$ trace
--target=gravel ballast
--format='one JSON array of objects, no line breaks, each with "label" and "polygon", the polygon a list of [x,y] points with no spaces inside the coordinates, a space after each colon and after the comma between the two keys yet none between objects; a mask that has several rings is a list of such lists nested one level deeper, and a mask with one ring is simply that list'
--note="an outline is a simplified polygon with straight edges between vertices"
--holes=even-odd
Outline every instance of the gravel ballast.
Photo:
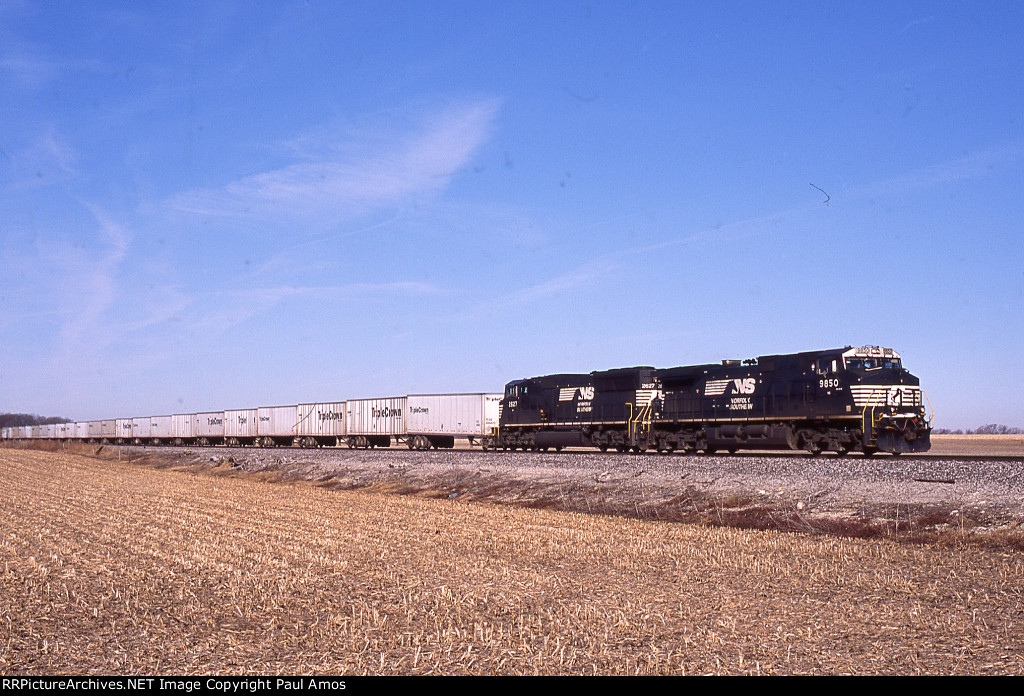
[{"label": "gravel ballast", "polygon": [[272,478],[313,481],[325,486],[349,489],[372,488],[402,493],[654,519],[863,536],[895,536],[954,529],[964,532],[1016,531],[1024,522],[1024,461],[1018,458],[990,459],[747,455],[731,456],[625,455],[582,452],[544,453],[483,452],[468,450],[413,452],[396,448],[388,450],[276,450],[236,449],[160,451],[162,456],[193,463],[228,464],[235,471]]}]

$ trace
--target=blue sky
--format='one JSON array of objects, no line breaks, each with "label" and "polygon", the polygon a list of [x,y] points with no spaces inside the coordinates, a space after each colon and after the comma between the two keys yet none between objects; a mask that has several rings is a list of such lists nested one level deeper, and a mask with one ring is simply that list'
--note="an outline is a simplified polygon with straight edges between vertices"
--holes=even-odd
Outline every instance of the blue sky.
[{"label": "blue sky", "polygon": [[81,420],[429,392],[500,391],[511,378],[641,364],[667,366],[868,343],[896,348],[930,395],[939,426],[1024,425],[1024,248],[1021,210],[1024,191],[1024,5],[1017,3],[640,2],[636,3],[345,2],[45,3],[0,0],[0,407]]}]

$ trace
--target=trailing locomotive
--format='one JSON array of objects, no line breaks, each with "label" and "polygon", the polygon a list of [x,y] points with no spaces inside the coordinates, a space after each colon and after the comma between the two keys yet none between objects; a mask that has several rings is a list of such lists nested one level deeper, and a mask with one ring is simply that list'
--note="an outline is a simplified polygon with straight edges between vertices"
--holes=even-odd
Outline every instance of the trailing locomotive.
[{"label": "trailing locomotive", "polygon": [[638,367],[593,372],[589,374],[560,374],[510,381],[502,398],[498,433],[484,442],[485,448],[536,450],[574,446],[593,446],[605,451],[711,452],[747,449],[781,449],[838,452],[888,453],[921,452],[929,450],[931,425],[923,404],[919,379],[903,368],[899,354],[887,347],[850,348],[767,356],[755,359],[661,369]]}]

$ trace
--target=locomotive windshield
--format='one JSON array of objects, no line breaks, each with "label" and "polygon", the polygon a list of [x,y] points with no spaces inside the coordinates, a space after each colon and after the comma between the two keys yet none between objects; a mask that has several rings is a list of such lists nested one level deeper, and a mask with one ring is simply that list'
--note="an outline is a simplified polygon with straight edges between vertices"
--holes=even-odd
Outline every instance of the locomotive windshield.
[{"label": "locomotive windshield", "polygon": [[892,349],[873,346],[866,346],[861,348],[849,348],[843,354],[844,363],[847,369],[870,371],[883,369],[890,370],[901,370],[901,364],[900,355]]},{"label": "locomotive windshield", "polygon": [[846,368],[851,369],[874,370],[883,368],[888,369],[900,369],[901,363],[900,359],[896,358],[887,358],[879,357],[875,358],[869,357],[864,358],[852,357],[846,358]]}]

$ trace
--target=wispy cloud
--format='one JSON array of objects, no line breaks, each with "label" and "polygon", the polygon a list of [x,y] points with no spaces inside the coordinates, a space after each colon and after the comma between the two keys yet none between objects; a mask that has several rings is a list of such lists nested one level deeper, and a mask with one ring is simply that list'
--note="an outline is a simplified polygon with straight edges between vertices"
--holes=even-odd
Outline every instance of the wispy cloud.
[{"label": "wispy cloud", "polygon": [[103,64],[98,61],[67,58],[56,58],[51,56],[43,49],[27,45],[8,44],[0,54],[0,69],[10,77],[14,83],[24,88],[37,89],[46,86],[70,73],[81,72],[92,72],[97,73],[103,71]]},{"label": "wispy cloud", "polygon": [[445,188],[454,176],[467,165],[476,151],[488,138],[498,106],[497,101],[489,99],[449,108],[422,118],[404,133],[373,137],[370,144],[349,141],[323,131],[287,144],[294,148],[299,143],[294,163],[272,170],[253,174],[228,183],[218,189],[198,189],[174,196],[166,202],[168,208],[192,214],[247,219],[293,220],[299,218],[314,218],[335,221],[349,219],[384,206],[399,204],[419,195],[435,193]]},{"label": "wispy cloud", "polygon": [[1004,147],[973,152],[965,156],[912,170],[898,176],[853,187],[847,194],[872,196],[892,194],[987,176],[997,168],[1011,162],[1020,160],[1024,154],[1024,147],[1015,142]]},{"label": "wispy cloud", "polygon": [[509,307],[529,304],[559,294],[569,294],[574,293],[611,272],[616,264],[608,257],[602,257],[545,281],[528,286],[499,299],[495,304],[504,307]]},{"label": "wispy cloud", "polygon": [[411,298],[432,295],[442,292],[438,287],[428,283],[405,281],[383,283],[355,283],[325,286],[272,286],[233,290],[216,291],[194,301],[193,306],[210,308],[205,312],[194,312],[195,317],[192,322],[195,329],[205,331],[223,332],[254,317],[265,314],[287,300],[311,297],[320,302],[327,300],[350,300],[354,298],[373,298],[377,301],[399,298]]},{"label": "wispy cloud", "polygon": [[97,258],[89,258],[83,250],[70,247],[55,252],[52,258],[61,270],[61,290],[67,295],[58,302],[64,316],[61,332],[62,355],[67,356],[75,355],[85,348],[109,343],[112,339],[107,330],[109,326],[107,314],[117,298],[117,276],[130,244],[130,236],[125,229],[102,210],[92,204],[86,204],[98,224],[98,235],[104,246],[103,254]]}]

